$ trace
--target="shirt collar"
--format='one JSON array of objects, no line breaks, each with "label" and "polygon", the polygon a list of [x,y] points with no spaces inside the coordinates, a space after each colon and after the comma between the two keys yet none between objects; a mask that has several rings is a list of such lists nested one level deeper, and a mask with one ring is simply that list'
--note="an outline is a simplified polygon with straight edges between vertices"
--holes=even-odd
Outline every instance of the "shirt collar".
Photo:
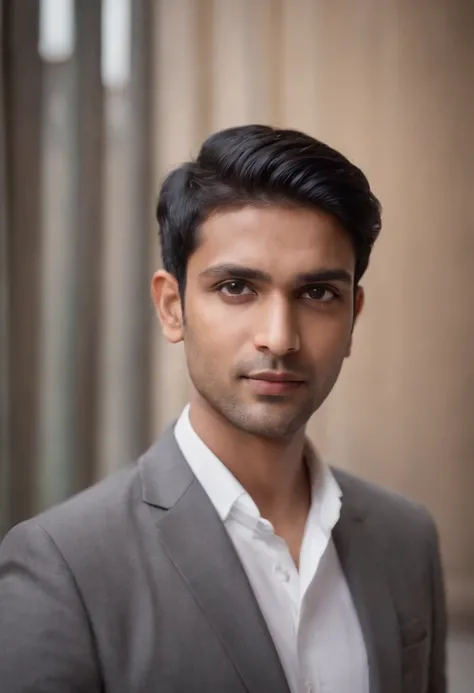
[{"label": "shirt collar", "polygon": [[[239,509],[256,518],[261,517],[258,509],[251,497],[230,471],[200,438],[191,425],[188,404],[184,409],[176,424],[174,432],[179,448],[197,479],[203,487],[223,522],[227,520],[233,508],[238,504]],[[311,508],[310,515],[324,529],[330,532],[339,518],[342,492],[328,465],[323,463],[311,442],[306,440],[304,455],[310,473],[311,483]]]},{"label": "shirt collar", "polygon": [[306,462],[309,470],[311,481],[311,505],[309,521],[314,520],[326,533],[330,533],[339,519],[342,500],[342,491],[333,474],[328,464],[324,463],[319,456],[310,440],[307,439],[304,453]]},{"label": "shirt collar", "polygon": [[226,521],[232,508],[240,497],[247,496],[251,500],[244,488],[228,469],[200,438],[192,427],[189,416],[189,403],[184,409],[175,426],[174,433],[179,447],[191,469],[209,497],[222,521]]}]

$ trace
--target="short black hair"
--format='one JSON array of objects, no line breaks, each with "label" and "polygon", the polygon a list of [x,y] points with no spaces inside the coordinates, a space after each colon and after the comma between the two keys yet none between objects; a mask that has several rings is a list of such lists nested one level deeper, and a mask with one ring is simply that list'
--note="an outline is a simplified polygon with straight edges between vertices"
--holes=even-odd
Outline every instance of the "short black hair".
[{"label": "short black hair", "polygon": [[198,245],[198,233],[202,224],[217,209],[243,206],[249,204],[279,204],[300,206],[321,210],[335,216],[352,240],[355,256],[355,280],[357,284],[367,268],[371,251],[381,227],[381,207],[362,171],[336,150],[304,133],[288,129],[279,129],[262,125],[247,125],[223,130],[209,136],[203,144],[196,159],[182,164],[166,177],[160,193],[157,208],[163,267],[177,279],[182,299],[184,295],[188,259]]}]

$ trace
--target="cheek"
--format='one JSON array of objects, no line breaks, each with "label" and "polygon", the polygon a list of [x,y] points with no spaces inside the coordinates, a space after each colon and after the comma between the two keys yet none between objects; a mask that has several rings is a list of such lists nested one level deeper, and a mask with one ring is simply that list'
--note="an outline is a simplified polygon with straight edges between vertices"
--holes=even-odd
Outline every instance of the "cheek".
[{"label": "cheek", "polygon": [[314,361],[319,361],[328,362],[337,361],[343,358],[350,342],[352,330],[352,321],[345,316],[336,316],[318,316],[318,320],[314,315],[312,320],[306,320],[301,322],[301,333],[302,337],[301,341],[305,346],[305,351],[312,355]]},{"label": "cheek", "polygon": [[184,333],[184,345],[188,366],[190,371],[207,373],[209,375],[225,370],[236,356],[239,350],[241,342],[238,331],[235,326],[234,322],[228,318],[218,320],[202,307],[199,313],[188,311]]},{"label": "cheek", "polygon": [[190,303],[186,318],[189,329],[204,342],[208,345],[210,351],[216,351],[224,346],[229,349],[236,349],[251,336],[252,328],[252,319],[248,307],[238,306],[229,306],[212,294],[206,294],[194,300]]}]

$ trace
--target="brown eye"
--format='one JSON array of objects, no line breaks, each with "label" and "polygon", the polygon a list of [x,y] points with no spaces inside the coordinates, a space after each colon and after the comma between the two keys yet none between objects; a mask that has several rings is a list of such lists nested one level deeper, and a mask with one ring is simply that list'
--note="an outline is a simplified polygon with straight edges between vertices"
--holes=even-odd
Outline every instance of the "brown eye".
[{"label": "brown eye", "polygon": [[218,291],[223,294],[229,296],[239,296],[248,294],[252,293],[248,286],[241,280],[231,280],[222,285],[218,287]]},{"label": "brown eye", "polygon": [[328,302],[337,297],[334,291],[328,287],[322,286],[314,286],[306,289],[301,295],[304,298],[308,298],[315,301],[322,302]]}]

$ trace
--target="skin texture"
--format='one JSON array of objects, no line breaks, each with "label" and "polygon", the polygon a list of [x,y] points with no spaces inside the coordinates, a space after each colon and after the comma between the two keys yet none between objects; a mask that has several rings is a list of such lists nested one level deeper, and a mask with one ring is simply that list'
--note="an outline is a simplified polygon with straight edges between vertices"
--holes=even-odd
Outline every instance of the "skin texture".
[{"label": "skin texture", "polygon": [[[354,290],[355,257],[350,239],[335,219],[325,213],[304,208],[275,206],[248,206],[217,211],[202,225],[198,247],[188,260],[184,317],[176,279],[162,269],[153,276],[152,294],[165,337],[173,344],[183,340],[191,383],[191,421],[198,434],[239,480],[253,498],[262,513],[285,533],[296,557],[310,501],[308,478],[303,461],[306,422],[322,404],[334,386],[345,358],[350,354],[354,322],[363,305],[363,290]],[[278,377],[283,373],[294,382],[270,384],[256,377],[264,371]]]}]

